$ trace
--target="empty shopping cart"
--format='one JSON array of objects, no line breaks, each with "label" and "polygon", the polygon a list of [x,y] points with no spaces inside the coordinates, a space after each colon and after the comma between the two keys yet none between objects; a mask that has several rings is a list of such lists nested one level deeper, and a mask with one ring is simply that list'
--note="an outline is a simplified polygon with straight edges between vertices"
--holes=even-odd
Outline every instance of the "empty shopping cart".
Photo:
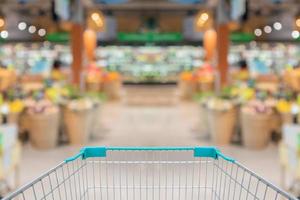
[{"label": "empty shopping cart", "polygon": [[233,200],[249,199],[254,200],[268,200],[297,199],[265,180],[236,161],[223,155],[218,149],[211,147],[87,147],[82,149],[78,155],[68,159],[31,182],[4,198],[6,200],[14,199],[27,200],[116,200],[201,200],[215,199],[222,200],[224,199]]}]

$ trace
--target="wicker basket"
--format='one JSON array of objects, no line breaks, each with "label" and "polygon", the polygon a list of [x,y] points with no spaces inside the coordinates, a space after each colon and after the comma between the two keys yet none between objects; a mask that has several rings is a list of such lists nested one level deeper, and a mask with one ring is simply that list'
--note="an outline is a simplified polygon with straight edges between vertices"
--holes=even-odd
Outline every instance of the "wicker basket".
[{"label": "wicker basket", "polygon": [[109,99],[111,99],[116,100],[120,98],[121,94],[121,88],[122,84],[120,80],[114,80],[112,81],[105,81],[103,84],[103,91],[105,92]]},{"label": "wicker basket", "polygon": [[35,147],[41,149],[45,149],[52,148],[56,146],[58,142],[59,128],[59,113],[58,108],[56,111],[46,112],[44,113],[26,114],[27,122],[28,123],[26,128],[28,128],[30,140],[31,144]]},{"label": "wicker basket", "polygon": [[233,136],[237,121],[237,110],[236,108],[232,108],[232,109],[224,111],[217,110],[213,109],[208,109],[207,115],[208,117],[208,122],[209,132],[212,140],[215,144],[220,145],[225,145],[230,143]]},{"label": "wicker basket", "polygon": [[241,117],[242,139],[245,146],[249,148],[258,149],[259,149],[263,148],[267,146],[270,140],[271,133],[272,127],[272,114],[260,114],[252,113],[248,112],[243,109],[242,108]]},{"label": "wicker basket", "polygon": [[192,98],[196,91],[196,86],[195,82],[191,81],[181,80],[179,83],[179,87],[180,95],[181,99],[187,100],[192,99]]},{"label": "wicker basket", "polygon": [[209,92],[214,91],[214,82],[204,82],[200,81],[198,84],[198,90],[201,92]]},{"label": "wicker basket", "polygon": [[63,110],[64,124],[65,129],[68,136],[69,140],[70,143],[76,145],[82,145],[87,143],[90,138],[91,134],[91,127],[93,115],[93,110],[89,108],[86,109],[74,110],[71,109],[66,106]]},{"label": "wicker basket", "polygon": [[20,124],[19,123],[20,117],[20,113],[16,112],[17,113],[13,112],[15,113],[9,113],[8,118],[8,123]]},{"label": "wicker basket", "polygon": [[22,113],[19,118],[19,131],[22,135],[23,134],[28,131],[29,127],[29,124],[31,123],[29,123],[27,114],[23,113]]},{"label": "wicker basket", "polygon": [[285,124],[292,124],[293,122],[293,115],[290,113],[281,113],[280,115],[281,119],[281,123],[282,125]]},{"label": "wicker basket", "polygon": [[99,92],[101,89],[101,83],[99,82],[86,82],[86,90],[88,91],[95,92]]}]

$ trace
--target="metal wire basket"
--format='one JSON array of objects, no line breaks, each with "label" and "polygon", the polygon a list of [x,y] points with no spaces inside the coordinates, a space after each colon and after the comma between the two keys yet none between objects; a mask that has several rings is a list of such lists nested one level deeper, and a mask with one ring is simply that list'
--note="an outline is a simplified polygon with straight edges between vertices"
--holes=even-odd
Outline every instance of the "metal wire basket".
[{"label": "metal wire basket", "polygon": [[86,147],[81,150],[79,154],[66,160],[57,166],[21,188],[4,198],[6,200],[14,199],[31,200],[55,200],[59,199],[92,200],[163,200],[171,200],[218,199],[218,200],[229,199],[265,200],[297,199],[265,180],[234,160],[225,156],[215,148],[211,147]]}]

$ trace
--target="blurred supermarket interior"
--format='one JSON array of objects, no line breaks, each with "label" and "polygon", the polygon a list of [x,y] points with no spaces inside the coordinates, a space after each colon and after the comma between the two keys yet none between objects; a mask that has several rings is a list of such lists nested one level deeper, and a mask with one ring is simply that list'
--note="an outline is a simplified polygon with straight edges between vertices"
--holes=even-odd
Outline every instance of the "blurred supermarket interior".
[{"label": "blurred supermarket interior", "polygon": [[300,124],[300,0],[47,0],[0,0],[0,112],[1,116],[0,135],[0,194],[4,195],[31,180],[75,153],[83,146],[215,146],[275,184],[296,195],[300,194],[299,182],[300,178]]}]

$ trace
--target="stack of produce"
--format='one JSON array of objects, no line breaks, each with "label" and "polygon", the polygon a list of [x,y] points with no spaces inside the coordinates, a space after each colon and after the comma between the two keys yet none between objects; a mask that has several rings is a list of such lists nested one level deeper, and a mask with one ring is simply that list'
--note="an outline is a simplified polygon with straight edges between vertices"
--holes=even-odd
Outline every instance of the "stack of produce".
[{"label": "stack of produce", "polygon": [[196,87],[195,76],[191,73],[193,72],[183,72],[180,74],[179,85],[180,95],[182,99],[191,99],[195,93],[196,91]]},{"label": "stack of produce", "polygon": [[103,74],[100,68],[98,68],[95,64],[91,64],[88,68],[86,78],[86,89],[87,91],[98,92],[102,89],[101,84],[102,86],[102,79]]},{"label": "stack of produce", "polygon": [[9,123],[13,123],[18,124],[19,122],[20,116],[23,111],[25,106],[23,101],[20,99],[16,99],[11,101],[10,101],[8,105],[9,105],[9,110],[8,121]]},{"label": "stack of produce", "polygon": [[292,110],[293,103],[290,101],[283,99],[279,99],[281,100],[278,100],[276,107],[276,109],[280,115],[281,116],[281,120],[282,124],[288,124],[293,123],[293,119]]},{"label": "stack of produce", "polygon": [[24,103],[22,100],[22,92],[20,92],[17,90],[15,91],[10,89],[6,92],[3,92],[0,96],[1,116],[1,122],[4,123],[11,123],[18,124],[19,122],[20,117],[24,109]]},{"label": "stack of produce", "polygon": [[212,67],[208,64],[207,63],[202,66],[202,67],[195,71],[195,74],[197,78],[197,86],[198,91],[203,92],[214,91],[214,71]]},{"label": "stack of produce", "polygon": [[[92,133],[98,132],[99,128],[97,123],[92,121],[92,119],[98,119],[101,101],[103,98],[103,94],[98,92],[92,95],[87,93],[83,93],[72,87],[57,85],[54,84],[49,86],[45,84],[43,90],[38,90],[20,91],[15,88],[14,92],[8,91],[5,97],[0,96],[0,104],[3,111],[2,114],[2,118],[5,117],[5,121],[11,123],[15,123],[19,125],[20,133],[28,132],[32,145],[38,148],[52,148],[59,142],[59,131],[65,127],[66,132],[72,143],[85,143]],[[78,128],[73,128],[75,124]],[[75,139],[81,137],[81,139]]]},{"label": "stack of produce", "polygon": [[[23,133],[29,133],[30,142],[35,147],[44,149],[53,147],[57,145],[59,141],[59,131],[64,130],[69,139],[72,144],[84,144],[90,138],[91,134],[98,135],[100,129],[96,120],[98,120],[101,107],[101,101],[104,97],[100,91],[103,89],[110,98],[119,98],[120,94],[121,78],[119,74],[115,72],[102,73],[99,69],[92,66],[88,69],[87,83],[96,83],[96,87],[89,85],[88,89],[96,92],[97,97],[66,86],[67,77],[61,69],[54,69],[46,75],[41,73],[29,74],[20,77],[19,82],[15,84],[15,74],[13,70],[1,68],[0,73],[0,90],[4,90],[0,96],[0,115],[2,122],[14,123],[19,126],[19,130]],[[10,90],[13,84],[14,88]],[[13,91],[13,95],[9,94]]]},{"label": "stack of produce", "polygon": [[239,70],[233,71],[231,75],[232,75],[232,78],[233,82],[245,82],[249,80],[250,78],[250,74],[248,70],[246,69],[243,69]]},{"label": "stack of produce", "polygon": [[120,74],[116,72],[109,72],[105,74],[104,73],[103,80],[103,90],[110,100],[111,99],[119,99],[121,94],[121,90],[122,82]]},{"label": "stack of produce", "polygon": [[229,88],[229,92],[228,90],[229,96],[232,100],[233,99],[240,104],[243,104],[254,98],[255,98],[255,90],[253,88],[249,87],[246,85],[238,85],[240,86],[236,86]]}]

